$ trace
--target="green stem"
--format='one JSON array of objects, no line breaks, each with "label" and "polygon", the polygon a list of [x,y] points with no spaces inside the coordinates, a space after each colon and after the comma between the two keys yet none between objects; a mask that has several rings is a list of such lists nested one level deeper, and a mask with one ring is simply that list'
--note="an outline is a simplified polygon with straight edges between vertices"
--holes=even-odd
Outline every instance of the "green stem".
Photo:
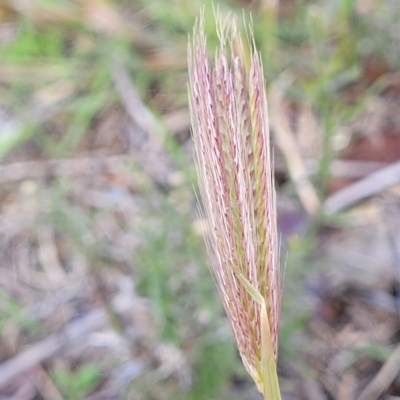
[{"label": "green stem", "polygon": [[263,302],[261,310],[261,369],[263,384],[263,392],[264,400],[281,400],[281,396],[278,378],[272,338],[265,301]]}]

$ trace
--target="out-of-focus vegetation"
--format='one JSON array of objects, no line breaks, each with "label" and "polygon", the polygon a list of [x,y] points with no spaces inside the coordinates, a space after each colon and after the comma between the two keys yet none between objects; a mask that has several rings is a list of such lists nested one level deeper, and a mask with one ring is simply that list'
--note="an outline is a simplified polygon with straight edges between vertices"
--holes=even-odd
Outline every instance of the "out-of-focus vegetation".
[{"label": "out-of-focus vegetation", "polygon": [[[187,107],[186,45],[196,17],[204,5],[210,48],[216,45],[212,2],[196,0],[109,1],[101,0],[3,0],[0,4],[0,212],[0,362],[4,363],[26,348],[82,320],[93,310],[105,310],[108,321],[80,336],[79,343],[71,343],[29,368],[34,394],[24,398],[65,399],[89,398],[164,399],[254,399],[258,396],[240,365],[206,262],[202,238],[204,224],[198,212]],[[308,177],[320,208],[307,218],[303,212],[310,197],[303,197],[290,169],[290,152],[285,151],[278,123],[273,121],[283,255],[287,253],[281,334],[282,392],[300,395],[285,364],[308,365],[302,356],[313,348],[305,330],[316,309],[304,280],[329,261],[321,260],[321,226],[328,222],[321,210],[336,181],[332,178],[332,164],[346,149],[362,125],[357,125],[373,100],[385,93],[397,97],[400,62],[399,35],[400,3],[396,0],[293,0],[269,1],[214,1],[221,14],[230,13],[248,21],[251,11],[257,45],[263,60],[273,115],[281,114],[298,134],[296,144],[301,157],[312,161]],[[348,363],[367,355],[380,362],[388,356],[384,346],[378,347],[379,357],[365,350]],[[17,392],[11,380],[2,386],[0,378],[0,394],[11,395]],[[333,217],[328,221],[335,229],[349,224],[348,220]],[[314,377],[322,366],[309,363],[306,375]],[[330,383],[322,382],[322,392],[332,397]],[[26,376],[16,375],[14,380],[28,387]],[[51,384],[50,392],[41,381]]]}]

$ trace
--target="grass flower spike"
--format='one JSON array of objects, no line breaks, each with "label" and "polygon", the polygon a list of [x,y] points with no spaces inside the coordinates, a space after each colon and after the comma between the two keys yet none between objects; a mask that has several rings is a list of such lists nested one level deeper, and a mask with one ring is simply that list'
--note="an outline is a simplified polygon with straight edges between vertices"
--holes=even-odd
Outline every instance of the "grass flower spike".
[{"label": "grass flower spike", "polygon": [[261,61],[255,46],[251,28],[248,33],[249,40],[242,40],[235,18],[229,17],[223,21],[217,16],[217,30],[220,44],[213,62],[208,59],[204,29],[204,15],[196,23],[189,45],[189,99],[197,168],[203,204],[210,228],[206,240],[209,257],[220,295],[234,334],[238,349],[245,367],[266,399],[271,400],[281,399],[276,369],[281,290],[279,268],[279,248],[276,221],[276,204],[273,180],[266,93]]}]

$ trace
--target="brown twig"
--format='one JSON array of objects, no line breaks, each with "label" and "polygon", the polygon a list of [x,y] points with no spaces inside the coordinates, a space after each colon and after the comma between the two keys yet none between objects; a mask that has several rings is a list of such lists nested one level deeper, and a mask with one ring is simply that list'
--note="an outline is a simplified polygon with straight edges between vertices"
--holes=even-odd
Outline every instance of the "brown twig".
[{"label": "brown twig", "polygon": [[77,340],[81,339],[89,333],[101,328],[106,325],[107,319],[105,312],[99,309],[91,312],[87,315],[72,323],[59,333],[53,334],[42,340],[30,346],[12,358],[6,361],[0,365],[0,389],[4,388],[7,384],[20,375],[28,371],[36,365],[51,357],[64,348],[73,345]]},{"label": "brown twig", "polygon": [[165,151],[163,145],[164,129],[147,106],[144,105],[137,90],[131,81],[127,70],[124,64],[118,59],[114,59],[111,64],[111,71],[117,92],[119,93],[122,103],[132,122],[134,135],[130,136],[130,147],[131,151],[137,151],[136,156],[141,160],[141,164],[143,168],[154,180],[161,188],[165,189],[169,187],[169,175],[172,169],[172,163]]},{"label": "brown twig", "polygon": [[379,398],[382,393],[386,390],[393,381],[400,373],[400,346],[398,346],[392,353],[388,360],[384,364],[380,370],[367,386],[358,398],[358,400],[374,400]]},{"label": "brown twig", "polygon": [[324,207],[324,211],[326,215],[331,215],[367,198],[399,182],[400,182],[400,162],[396,162],[373,173],[361,180],[353,184],[348,186],[329,197],[325,202]]},{"label": "brown twig", "polygon": [[96,174],[101,170],[120,169],[124,167],[131,157],[126,155],[108,156],[99,155],[90,157],[79,157],[68,159],[56,159],[45,161],[16,162],[10,164],[0,165],[0,184],[15,182],[27,179],[41,179],[53,174],[56,175],[70,176],[75,174],[84,175]]},{"label": "brown twig", "polygon": [[288,168],[291,179],[297,191],[300,200],[304,208],[309,215],[315,215],[318,211],[320,207],[319,199],[315,189],[308,178],[308,172],[304,161],[297,145],[287,117],[284,111],[283,98],[283,92],[275,85],[269,90],[269,99],[271,124],[274,130],[278,145],[284,155]]}]

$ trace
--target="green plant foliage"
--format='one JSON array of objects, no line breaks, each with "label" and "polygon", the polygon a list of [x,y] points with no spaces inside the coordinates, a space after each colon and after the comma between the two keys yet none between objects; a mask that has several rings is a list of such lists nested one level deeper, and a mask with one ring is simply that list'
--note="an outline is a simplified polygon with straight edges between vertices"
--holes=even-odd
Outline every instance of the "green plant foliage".
[{"label": "green plant foliage", "polygon": [[36,27],[29,19],[21,22],[17,39],[1,51],[3,62],[23,62],[35,57],[47,57],[56,59],[58,57],[62,57],[63,53],[65,38],[65,34],[63,28],[49,27],[42,29]]},{"label": "green plant foliage", "polygon": [[[194,234],[191,228],[188,214],[179,212],[176,207],[187,207],[184,193],[189,194],[189,202],[191,195],[188,188],[184,188],[182,195],[183,204],[179,202],[175,205],[171,205],[171,200],[165,199],[159,203],[157,212],[153,209],[144,219],[140,231],[143,238],[144,246],[137,256],[139,283],[138,289],[152,300],[155,322],[163,339],[178,342],[183,340],[188,331],[184,326],[190,322],[186,318],[197,309],[203,307],[209,308],[213,305],[214,297],[211,287],[205,279],[209,272],[204,263],[204,258],[201,248],[201,239]],[[214,316],[215,311],[211,310]]]},{"label": "green plant foliage", "polygon": [[[194,366],[195,370],[194,384],[190,394],[187,398],[189,400],[216,399],[221,399],[221,389],[225,387],[227,380],[232,373],[234,367],[238,362],[237,356],[234,350],[233,342],[229,341],[218,341],[205,345],[200,345]],[[213,367],[209,368],[211,364]]]},{"label": "green plant foliage", "polygon": [[2,332],[8,321],[12,321],[18,325],[21,329],[33,334],[38,334],[41,330],[41,323],[34,318],[23,308],[7,294],[4,290],[0,289],[0,337],[2,334]]},{"label": "green plant foliage", "polygon": [[101,379],[101,374],[99,368],[93,364],[84,364],[75,371],[72,372],[64,369],[56,369],[52,371],[50,375],[52,379],[62,392],[66,399],[73,400],[83,399],[90,391],[94,389]]}]

